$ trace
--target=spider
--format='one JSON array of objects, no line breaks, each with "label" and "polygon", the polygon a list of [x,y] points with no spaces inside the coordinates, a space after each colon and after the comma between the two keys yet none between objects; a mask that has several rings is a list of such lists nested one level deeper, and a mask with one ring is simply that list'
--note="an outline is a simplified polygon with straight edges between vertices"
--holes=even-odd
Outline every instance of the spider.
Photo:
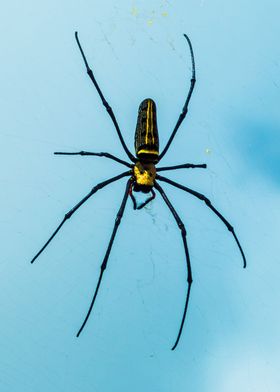
[{"label": "spider", "polygon": [[[177,337],[173,346],[172,351],[178,345],[182,332],[188,307],[192,282],[192,273],[185,226],[159,182],[165,182],[190,194],[204,202],[224,224],[233,236],[241,254],[244,268],[246,267],[246,259],[243,250],[232,226],[218,210],[214,207],[209,199],[202,194],[157,173],[164,171],[186,168],[206,168],[206,164],[193,164],[187,163],[174,166],[156,168],[156,164],[162,159],[167,152],[176,134],[188,111],[189,102],[192,95],[196,80],[195,75],[195,63],[192,45],[188,36],[184,34],[190,51],[192,66],[192,75],[190,81],[190,87],[181,113],[167,143],[160,154],[159,149],[159,138],[158,133],[155,102],[149,98],[142,101],[139,107],[135,136],[135,157],[129,150],[126,145],[114,113],[101,90],[88,63],[78,37],[79,33],[75,32],[75,38],[86,68],[87,73],[96,89],[115,127],[119,139],[125,152],[132,163],[127,162],[107,152],[89,152],[85,151],[75,152],[54,152],[58,155],[73,155],[107,157],[129,168],[127,171],[106,180],[93,187],[90,192],[69,211],[65,214],[64,218],[47,241],[31,261],[32,264],[44,250],[56,235],[67,220],[92,196],[99,190],[116,181],[129,176],[121,204],[117,213],[111,237],[102,263],[99,277],[91,303],[85,318],[76,336],[80,335],[86,324],[94,305],[117,231],[122,219],[128,197],[132,200],[134,210],[140,210],[156,197],[155,190],[159,192],[174,218],[181,232],[187,267],[187,293],[182,317]],[[133,192],[141,192],[147,195],[147,199],[138,206]]]}]

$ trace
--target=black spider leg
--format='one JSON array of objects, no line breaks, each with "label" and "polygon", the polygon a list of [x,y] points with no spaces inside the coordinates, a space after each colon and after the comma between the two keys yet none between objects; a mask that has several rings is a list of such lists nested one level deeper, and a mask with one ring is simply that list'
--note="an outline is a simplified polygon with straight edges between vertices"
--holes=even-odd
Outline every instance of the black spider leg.
[{"label": "black spider leg", "polygon": [[56,229],[51,236],[39,251],[33,258],[31,261],[32,264],[44,250],[59,231],[65,222],[72,216],[75,211],[79,208],[95,193],[100,189],[101,189],[107,185],[122,178],[131,174],[131,171],[127,171],[123,173],[98,184],[94,187],[92,189],[86,196],[69,211],[65,214],[64,218],[57,228]]},{"label": "black spider leg", "polygon": [[152,188],[151,191],[152,195],[148,198],[147,199],[146,201],[139,205],[136,209],[139,210],[143,208],[144,207],[156,197],[156,194]]},{"label": "black spider leg", "polygon": [[80,334],[85,326],[93,308],[98,292],[104,272],[106,268],[108,259],[110,254],[115,237],[117,231],[121,221],[124,211],[128,197],[131,183],[132,179],[129,179],[127,183],[125,193],[119,210],[116,217],[114,226],[113,230],[105,256],[101,265],[101,269],[97,285],[88,311],[83,323],[78,332],[76,336],[79,337]]},{"label": "black spider leg", "polygon": [[159,175],[156,176],[157,179],[165,182],[170,184],[177,188],[181,189],[191,194],[201,200],[205,202],[205,203],[221,220],[232,234],[234,238],[241,253],[243,261],[243,266],[245,269],[247,264],[245,255],[238,239],[236,235],[233,227],[216,208],[212,205],[210,200],[202,194],[191,189],[187,187],[173,181],[165,177],[163,177]]},{"label": "black spider leg", "polygon": [[164,191],[158,183],[155,183],[155,188],[159,191],[165,202],[169,208],[175,219],[178,226],[181,231],[183,242],[185,253],[187,265],[187,278],[188,286],[186,298],[185,305],[181,322],[179,330],[176,341],[172,348],[172,350],[174,350],[179,342],[180,338],[183,328],[188,307],[189,300],[191,287],[193,279],[192,278],[192,274],[190,258],[187,244],[186,235],[186,230],[184,225],[177,213]]},{"label": "black spider leg", "polygon": [[136,210],[137,208],[137,203],[135,198],[133,194],[133,182],[131,182],[129,190],[129,196],[130,196],[133,203],[133,209]]},{"label": "black spider leg", "polygon": [[115,156],[111,154],[106,152],[101,152],[97,153],[93,152],[82,151],[78,152],[54,152],[55,155],[75,155],[88,156],[92,156],[105,157],[111,159],[128,167],[132,167],[133,166],[129,163],[123,160],[122,160]]},{"label": "black spider leg", "polygon": [[189,38],[185,33],[184,36],[186,39],[188,43],[191,55],[192,67],[192,76],[190,82],[190,86],[188,94],[183,108],[178,120],[172,133],[165,147],[159,156],[159,161],[161,160],[167,151],[176,134],[178,129],[183,121],[188,111],[188,106],[194,87],[196,81],[195,74],[195,64],[193,50],[191,42]]},{"label": "black spider leg", "polygon": [[151,189],[151,191],[152,195],[144,202],[138,206],[134,195],[133,194],[133,183],[132,181],[130,187],[129,192],[129,196],[131,197],[133,205],[133,209],[135,210],[139,210],[146,206],[146,205],[156,197],[156,195],[153,189]]},{"label": "black spider leg", "polygon": [[174,166],[161,167],[156,169],[157,173],[159,171],[173,170],[187,168],[202,168],[206,169],[207,167],[207,165],[205,164],[195,164],[185,163],[187,164],[183,164]]},{"label": "black spider leg", "polygon": [[106,100],[94,76],[92,71],[89,66],[86,58],[78,38],[78,32],[75,32],[75,38],[76,40],[82,56],[87,70],[87,74],[88,74],[96,89],[101,99],[103,104],[112,120],[117,132],[118,136],[123,147],[126,153],[132,162],[136,162],[136,159],[128,149],[125,143],[116,118],[112,109]]}]

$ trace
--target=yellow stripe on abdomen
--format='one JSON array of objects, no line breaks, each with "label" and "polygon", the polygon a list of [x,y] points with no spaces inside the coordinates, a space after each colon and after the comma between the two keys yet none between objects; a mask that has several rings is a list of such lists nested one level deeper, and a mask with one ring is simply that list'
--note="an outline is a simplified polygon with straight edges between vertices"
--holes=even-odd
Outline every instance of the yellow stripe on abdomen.
[{"label": "yellow stripe on abdomen", "polygon": [[[151,100],[148,100],[147,112],[146,129],[145,141],[146,145],[150,144],[150,143],[154,144],[154,140],[153,123],[153,110],[151,102]],[[150,132],[150,136],[149,138],[149,134]]]}]

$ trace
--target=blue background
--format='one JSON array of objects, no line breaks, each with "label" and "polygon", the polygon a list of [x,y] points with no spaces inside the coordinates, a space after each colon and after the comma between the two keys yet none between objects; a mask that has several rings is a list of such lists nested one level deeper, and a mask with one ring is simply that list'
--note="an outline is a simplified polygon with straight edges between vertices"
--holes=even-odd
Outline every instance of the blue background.
[{"label": "blue background", "polygon": [[[10,1],[1,7],[1,43],[1,169],[0,173],[1,197],[0,386],[1,392],[34,391],[103,392],[122,391],[183,392],[279,391],[280,338],[279,329],[279,187],[280,183],[279,88],[279,1],[206,1],[114,1]],[[241,258],[233,238],[222,223],[202,202],[167,185],[163,186],[186,225],[194,279],[188,315],[180,344],[174,352],[170,350],[178,331],[186,290],[186,269],[180,233],[171,215],[159,196],[146,209],[135,212],[129,200],[109,261],[94,312],[79,340],[74,337],[87,311],[113,224],[124,191],[125,179],[99,192],[76,213],[34,265],[28,263],[64,216],[95,184],[123,171],[123,166],[103,158],[54,156],[52,151],[107,151],[126,159],[111,122],[88,78],[74,39],[74,30],[79,30],[80,39],[98,81],[115,112],[127,143],[132,150],[138,105],[147,96],[157,101],[161,147],[165,144],[181,110],[189,85],[191,66],[189,51],[182,34],[187,33],[192,40],[197,68],[197,82],[187,117],[162,163],[166,165],[188,162],[208,164],[208,170],[184,170],[166,173],[171,178],[204,193],[234,226],[246,253],[249,268],[243,271]]]}]

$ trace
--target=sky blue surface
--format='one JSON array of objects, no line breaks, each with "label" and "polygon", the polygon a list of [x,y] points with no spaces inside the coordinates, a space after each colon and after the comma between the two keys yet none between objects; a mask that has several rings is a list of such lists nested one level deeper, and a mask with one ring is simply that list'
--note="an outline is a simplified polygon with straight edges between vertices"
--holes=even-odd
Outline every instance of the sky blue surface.
[{"label": "sky blue surface", "polygon": [[[66,391],[71,392],[184,392],[279,391],[280,342],[279,315],[279,220],[280,152],[279,113],[280,5],[278,0],[194,1],[52,1],[9,1],[1,6],[1,128],[1,170],[0,175],[1,197],[0,382],[0,392]],[[186,269],[180,233],[172,217],[159,196],[145,210],[134,212],[129,200],[109,261],[94,312],[79,340],[75,336],[88,308],[125,184],[124,180],[99,192],[76,213],[34,265],[28,263],[64,216],[95,184],[123,171],[122,166],[103,158],[54,156],[52,151],[107,151],[126,159],[111,122],[87,76],[74,39],[74,30],[79,31],[82,44],[99,83],[115,112],[127,143],[132,150],[138,105],[147,96],[157,101],[161,147],[166,142],[181,110],[189,85],[191,66],[189,51],[182,34],[187,33],[192,40],[197,68],[197,82],[187,117],[163,162],[167,165],[189,162],[208,164],[208,170],[184,170],[166,173],[169,177],[205,194],[234,226],[246,253],[249,268],[243,271],[241,258],[233,238],[224,226],[202,202],[168,186],[164,187],[186,226],[194,280],[187,319],[180,344],[174,352],[170,350],[177,334],[186,293]]]}]

